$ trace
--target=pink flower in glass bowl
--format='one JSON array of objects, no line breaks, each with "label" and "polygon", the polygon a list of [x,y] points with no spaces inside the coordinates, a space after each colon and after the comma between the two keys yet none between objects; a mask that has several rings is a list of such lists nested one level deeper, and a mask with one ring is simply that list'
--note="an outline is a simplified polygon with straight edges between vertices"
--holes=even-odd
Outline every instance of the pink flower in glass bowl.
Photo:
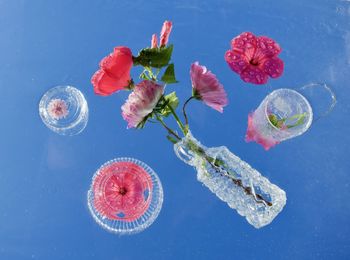
[{"label": "pink flower in glass bowl", "polygon": [[93,181],[94,203],[94,208],[104,217],[115,220],[121,220],[129,222],[134,221],[139,218],[145,213],[149,206],[151,201],[151,196],[145,198],[144,193],[147,189],[149,192],[152,188],[152,180],[150,175],[140,166],[132,162],[115,162],[100,169],[99,173]]},{"label": "pink flower in glass bowl", "polygon": [[47,109],[48,113],[53,119],[58,120],[65,118],[69,113],[68,106],[64,100],[60,99],[54,99],[50,101],[50,102]]},{"label": "pink flower in glass bowl", "polygon": [[269,76],[272,78],[277,78],[282,75],[284,67],[283,61],[277,57],[281,50],[280,46],[273,40],[265,36],[256,36],[250,32],[245,32],[231,40],[231,50],[228,50],[225,54],[225,60],[233,71],[239,74],[242,80],[249,83],[258,84],[266,84]]},{"label": "pink flower in glass bowl", "polygon": [[122,107],[122,115],[124,119],[128,122],[128,128],[133,128],[138,126],[145,118],[145,117],[151,113],[157,104],[164,91],[164,86],[158,84],[153,81],[149,80],[144,80],[135,86],[134,90],[129,96],[126,102]]},{"label": "pink flower in glass bowl", "polygon": [[193,96],[198,99],[203,101],[205,104],[222,113],[223,111],[223,107],[228,104],[227,96],[225,91],[222,85],[220,84],[215,75],[204,66],[198,65],[200,63],[196,62],[191,65],[190,74],[193,90]]}]

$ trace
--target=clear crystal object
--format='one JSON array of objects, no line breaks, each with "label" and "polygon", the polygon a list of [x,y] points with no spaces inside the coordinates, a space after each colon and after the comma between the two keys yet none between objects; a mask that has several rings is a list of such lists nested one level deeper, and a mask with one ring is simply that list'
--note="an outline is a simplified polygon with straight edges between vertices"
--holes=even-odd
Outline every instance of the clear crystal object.
[{"label": "clear crystal object", "polygon": [[232,209],[236,209],[238,213],[246,218],[248,222],[256,228],[260,228],[271,223],[274,218],[281,212],[286,203],[286,193],[277,186],[272,183],[249,165],[231,152],[224,146],[209,148],[202,146],[189,132],[183,139],[174,145],[175,152],[178,157],[187,164],[195,167],[197,171],[197,179],[212,191],[215,195],[228,204]]},{"label": "clear crystal object", "polygon": [[123,157],[111,160],[102,165],[96,172],[93,177],[91,185],[87,195],[87,200],[89,209],[95,221],[106,230],[119,235],[128,235],[141,232],[150,226],[157,218],[161,210],[163,201],[163,190],[161,182],[157,174],[145,163],[136,159]]},{"label": "clear crystal object", "polygon": [[49,89],[42,97],[39,103],[39,114],[44,124],[53,131],[61,135],[73,136],[82,132],[85,128],[88,122],[88,117],[89,117],[87,101],[81,91],[71,86],[56,86],[56,87]]},{"label": "clear crystal object", "polygon": [[[253,114],[253,124],[255,131],[259,132],[261,136],[280,142],[300,135],[307,131],[311,125],[313,117],[312,109],[307,99],[297,91],[290,89],[282,88],[274,91],[267,96],[265,98]],[[272,113],[278,116],[280,118],[290,118],[284,123],[293,125],[297,119],[292,116],[305,114],[305,118],[303,119],[303,123],[291,128],[283,129],[278,128],[271,123],[268,116]]]}]

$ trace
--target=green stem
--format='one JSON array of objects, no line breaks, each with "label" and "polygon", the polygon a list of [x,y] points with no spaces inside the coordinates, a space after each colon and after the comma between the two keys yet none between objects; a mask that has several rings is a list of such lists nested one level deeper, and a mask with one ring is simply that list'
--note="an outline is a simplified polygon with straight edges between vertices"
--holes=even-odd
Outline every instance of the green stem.
[{"label": "green stem", "polygon": [[[275,114],[271,113],[269,116],[269,119],[271,123],[272,124],[276,127],[281,129],[283,127],[292,128],[300,125],[304,123],[304,120],[307,114],[306,113],[298,114],[295,115],[287,118],[278,119],[278,118]],[[292,125],[285,125],[285,122],[288,120],[294,120],[292,119],[297,119],[297,122]]]},{"label": "green stem", "polygon": [[183,106],[182,111],[185,119],[185,123],[187,130],[189,125],[188,122],[188,118],[186,112],[186,107],[189,102],[196,97],[192,96],[186,100]]},{"label": "green stem", "polygon": [[149,67],[144,67],[147,72],[148,72],[150,79],[151,79],[155,81],[156,81],[156,77],[153,73],[152,69]]},{"label": "green stem", "polygon": [[[169,109],[171,113],[174,117],[177,123],[184,135],[188,134],[187,133],[185,126],[183,124],[170,104],[168,102],[166,105]],[[166,101],[164,97],[164,95],[161,98],[165,103]]]},{"label": "green stem", "polygon": [[[222,170],[222,167],[227,167],[224,163],[224,162],[219,159],[215,159],[211,157],[207,156],[206,159],[210,165],[212,165],[216,172],[218,172],[220,175],[229,177],[234,184],[242,188],[247,195],[253,196],[254,200],[258,203],[262,203],[268,206],[272,206],[272,203],[264,199],[260,194],[253,192],[251,187],[245,187],[240,179],[237,179],[232,176],[233,174],[229,171],[225,169]],[[224,173],[221,172],[224,171]]]},{"label": "green stem", "polygon": [[158,114],[155,114],[157,119],[161,124],[168,132],[168,133],[173,135],[176,139],[181,140],[181,138],[176,134],[174,130],[173,130],[165,124],[165,123],[162,119]]}]

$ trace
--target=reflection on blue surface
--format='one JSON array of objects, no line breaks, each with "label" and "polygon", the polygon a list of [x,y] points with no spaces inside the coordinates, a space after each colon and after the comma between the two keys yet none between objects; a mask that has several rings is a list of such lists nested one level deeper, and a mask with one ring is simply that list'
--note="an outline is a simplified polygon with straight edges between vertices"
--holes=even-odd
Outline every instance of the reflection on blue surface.
[{"label": "reflection on blue surface", "polygon": [[[350,205],[348,148],[350,139],[349,107],[350,31],[349,25],[350,1],[331,0],[319,1],[256,1],[110,1],[31,1],[0,1],[1,56],[0,83],[1,91],[0,116],[2,120],[0,140],[0,259],[290,259],[345,259],[350,257]],[[287,192],[288,201],[284,209],[270,226],[257,230],[215,197],[197,181],[193,170],[176,158],[162,128],[149,124],[143,131],[126,130],[126,125],[120,114],[120,108],[129,93],[123,92],[107,97],[95,96],[89,79],[98,67],[98,62],[117,45],[127,45],[135,52],[150,43],[151,35],[157,32],[165,19],[172,20],[174,25],[170,40],[175,46],[173,57],[180,84],[173,86],[182,100],[190,95],[189,65],[196,59],[215,72],[228,93],[230,104],[222,115],[199,103],[191,103],[189,115],[193,134],[208,146],[226,145],[229,149]],[[165,198],[162,210],[156,222],[144,232],[130,237],[118,237],[103,230],[91,219],[86,203],[86,193],[95,169],[107,160],[122,156],[136,157],[147,163],[158,173],[163,185]],[[244,141],[248,113],[254,109],[268,93],[275,89],[285,87],[295,89],[311,82],[325,82],[332,87],[338,97],[338,104],[329,116],[313,125],[304,135],[282,143],[267,153],[258,145]],[[266,86],[254,86],[243,83],[228,67],[223,57],[232,37],[244,31],[251,31],[259,35],[268,35],[279,43],[283,50],[280,56],[286,64],[283,76],[275,80],[270,80]],[[83,92],[89,104],[89,124],[79,136],[63,137],[48,130],[42,123],[37,109],[40,96],[55,85],[74,85]]]}]

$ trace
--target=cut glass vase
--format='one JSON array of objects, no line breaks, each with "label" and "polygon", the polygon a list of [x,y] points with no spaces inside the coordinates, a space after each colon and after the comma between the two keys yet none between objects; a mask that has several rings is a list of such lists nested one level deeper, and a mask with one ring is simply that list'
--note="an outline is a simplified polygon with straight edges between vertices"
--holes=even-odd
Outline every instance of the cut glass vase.
[{"label": "cut glass vase", "polygon": [[248,222],[256,228],[260,228],[271,223],[274,218],[281,212],[286,203],[286,193],[277,186],[272,183],[249,165],[231,152],[224,146],[209,148],[202,146],[189,132],[183,139],[174,145],[175,152],[178,157],[187,164],[195,167],[197,171],[197,179],[212,191],[215,195],[228,204],[232,209],[236,209],[238,213],[246,218]]}]

